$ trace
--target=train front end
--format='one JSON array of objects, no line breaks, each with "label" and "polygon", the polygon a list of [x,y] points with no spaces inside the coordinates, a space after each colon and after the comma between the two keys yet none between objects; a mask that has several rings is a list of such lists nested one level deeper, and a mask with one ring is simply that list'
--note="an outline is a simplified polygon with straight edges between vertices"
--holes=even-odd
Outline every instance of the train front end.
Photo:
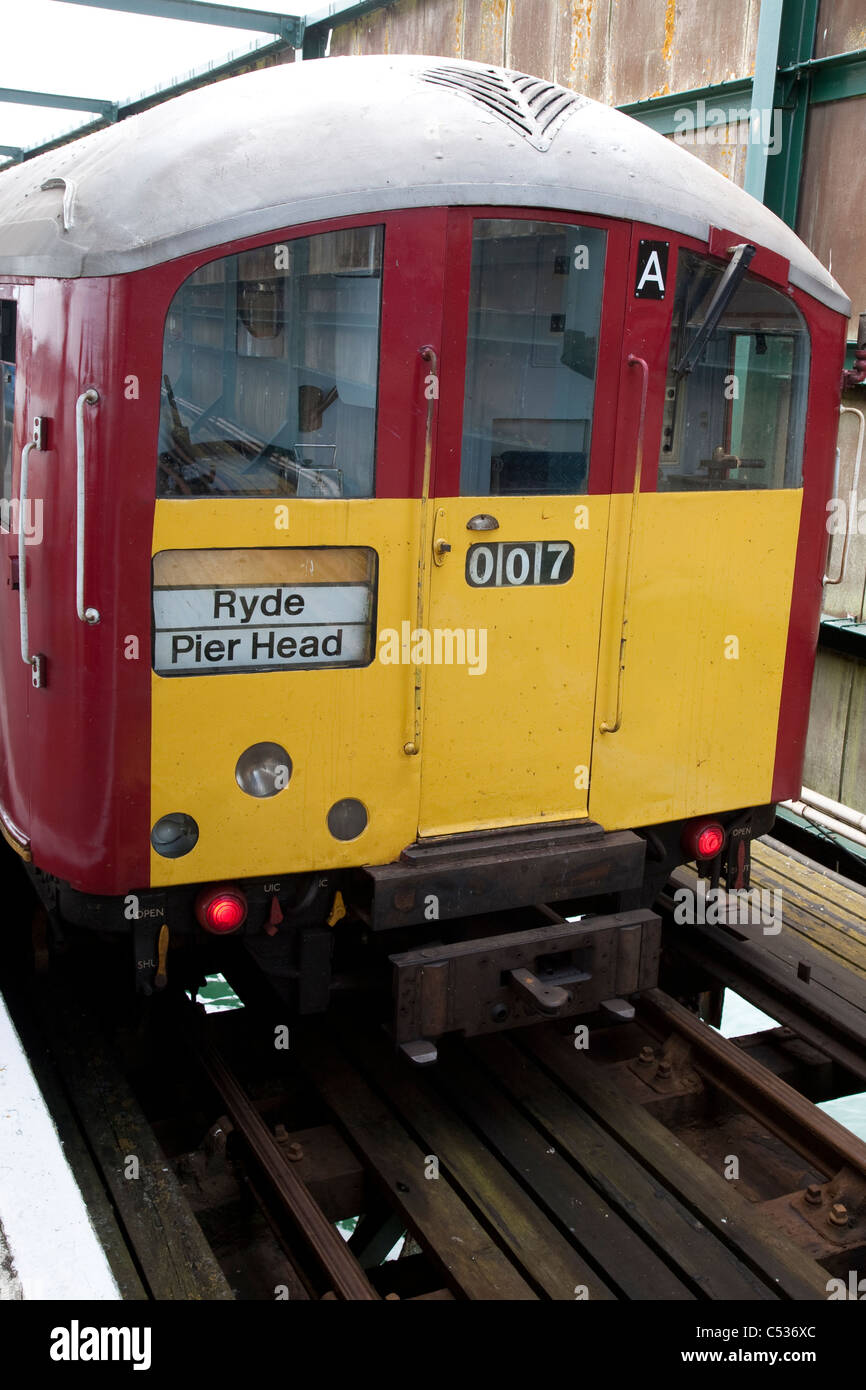
[{"label": "train front end", "polygon": [[[445,1031],[484,1032],[602,1007],[626,1017],[629,997],[657,982],[660,926],[651,904],[672,868],[690,858],[732,887],[748,887],[748,842],[771,824],[773,801],[798,794],[824,559],[848,301],[789,228],[691,156],[619,114],[526,75],[438,59],[377,57],[271,69],[181,98],[0,179],[0,303],[3,307],[5,495],[18,498],[21,525],[0,538],[8,580],[2,592],[2,824],[56,918],[130,941],[139,989],[164,988],[189,945],[252,957],[299,1013],[318,1012],[371,954],[395,979],[394,1036],[417,1058]],[[110,179],[132,138],[138,153],[133,188]],[[24,532],[38,501],[45,512],[38,544]]]}]

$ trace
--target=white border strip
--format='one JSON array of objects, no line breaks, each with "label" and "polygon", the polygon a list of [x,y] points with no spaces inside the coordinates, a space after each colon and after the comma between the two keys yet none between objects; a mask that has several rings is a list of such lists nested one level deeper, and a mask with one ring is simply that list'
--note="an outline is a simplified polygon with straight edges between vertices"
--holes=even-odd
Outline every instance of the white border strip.
[{"label": "white border strip", "polygon": [[9,1272],[21,1291],[7,1289],[5,1297],[33,1300],[117,1300],[122,1298],[103,1250],[91,1224],[84,1200],[69,1166],[53,1122],[3,1000],[0,995],[0,1219],[14,1270]]}]

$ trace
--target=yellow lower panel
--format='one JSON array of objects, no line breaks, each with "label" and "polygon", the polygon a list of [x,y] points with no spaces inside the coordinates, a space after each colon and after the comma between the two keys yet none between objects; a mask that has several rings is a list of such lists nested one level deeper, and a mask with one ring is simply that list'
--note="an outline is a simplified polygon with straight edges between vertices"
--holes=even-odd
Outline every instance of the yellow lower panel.
[{"label": "yellow lower panel", "polygon": [[[436,501],[440,514],[438,529],[453,547],[441,566],[432,569],[429,626],[468,629],[484,634],[486,658],[483,674],[457,665],[430,666],[424,676],[421,835],[586,817],[609,498],[607,496],[450,498]],[[574,547],[573,574],[566,582],[472,587],[466,579],[466,555],[471,544],[554,543],[566,541]],[[467,521],[480,510],[494,513],[499,524],[495,531],[467,531]]]},{"label": "yellow lower panel", "polygon": [[625,554],[631,498],[612,498],[612,519],[603,620],[598,699],[589,804],[590,814],[610,830],[764,803],[770,799],[802,493],[789,490],[641,495],[628,626],[622,726],[618,733],[600,733],[599,723],[614,719]]},{"label": "yellow lower panel", "polygon": [[[151,823],[169,812],[185,812],[195,818],[201,834],[194,850],[174,861],[151,852],[151,883],[164,885],[391,861],[416,832],[420,781],[419,761],[401,751],[412,731],[412,667],[383,664],[375,658],[365,668],[274,671],[152,678]],[[378,627],[398,627],[414,599],[417,571],[418,502],[409,500],[289,501],[289,531],[274,526],[280,509],[272,500],[163,501],[157,505],[153,552],[184,550],[194,536],[196,549],[242,550],[288,546],[371,546],[379,555]],[[251,745],[268,740],[283,745],[293,761],[293,774],[286,790],[261,801],[240,791],[234,776],[238,756]],[[343,844],[331,836],[325,819],[333,802],[356,797],[368,808],[369,826],[357,840]]]}]

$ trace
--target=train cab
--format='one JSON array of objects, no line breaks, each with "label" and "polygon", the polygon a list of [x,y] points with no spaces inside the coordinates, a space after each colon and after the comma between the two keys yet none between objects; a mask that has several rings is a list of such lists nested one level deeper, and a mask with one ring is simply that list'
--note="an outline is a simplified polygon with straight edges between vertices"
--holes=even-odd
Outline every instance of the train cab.
[{"label": "train cab", "polygon": [[578,94],[520,73],[432,57],[374,57],[280,66],[198,90],[0,175],[4,532],[0,537],[0,821],[55,919],[127,941],[142,991],[171,980],[174,947],[241,943],[304,1013],[326,1006],[343,938],[370,941],[395,974],[397,1039],[408,1046],[450,1030],[487,1031],[621,1001],[656,982],[660,931],[651,903],[672,867],[696,859],[715,881],[748,888],[748,841],[770,826],[774,801],[798,795],[820,602],[848,305],[843,291],[787,225],[669,140]]}]

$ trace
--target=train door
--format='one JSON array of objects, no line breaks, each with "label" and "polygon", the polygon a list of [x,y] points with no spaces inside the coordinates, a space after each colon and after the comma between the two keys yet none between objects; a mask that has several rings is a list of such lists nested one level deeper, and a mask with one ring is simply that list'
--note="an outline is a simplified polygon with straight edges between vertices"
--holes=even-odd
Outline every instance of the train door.
[{"label": "train door", "polygon": [[458,210],[451,214],[435,473],[423,529],[429,599],[419,645],[419,721],[422,757],[420,833],[428,836],[474,828],[586,817],[612,465],[615,442],[629,229],[626,224],[564,214],[493,210]]},{"label": "train door", "polygon": [[648,227],[636,229],[629,276],[625,347],[648,388],[644,410],[624,412],[618,477],[614,480],[589,813],[609,829],[651,824],[770,802],[802,496],[803,455],[810,354],[808,327],[787,289],[787,263],[733,233],[712,231],[709,249]]},{"label": "train door", "polygon": [[32,292],[30,286],[0,286],[0,469],[3,473],[0,500],[0,656],[3,695],[0,699],[0,734],[4,755],[0,768],[0,810],[3,836],[21,848],[29,833],[29,764],[27,744],[27,717],[32,675],[22,659],[19,576],[22,553],[28,560],[40,538],[41,504],[30,503],[20,512],[21,458],[32,429],[29,406],[30,386],[28,373]]}]

